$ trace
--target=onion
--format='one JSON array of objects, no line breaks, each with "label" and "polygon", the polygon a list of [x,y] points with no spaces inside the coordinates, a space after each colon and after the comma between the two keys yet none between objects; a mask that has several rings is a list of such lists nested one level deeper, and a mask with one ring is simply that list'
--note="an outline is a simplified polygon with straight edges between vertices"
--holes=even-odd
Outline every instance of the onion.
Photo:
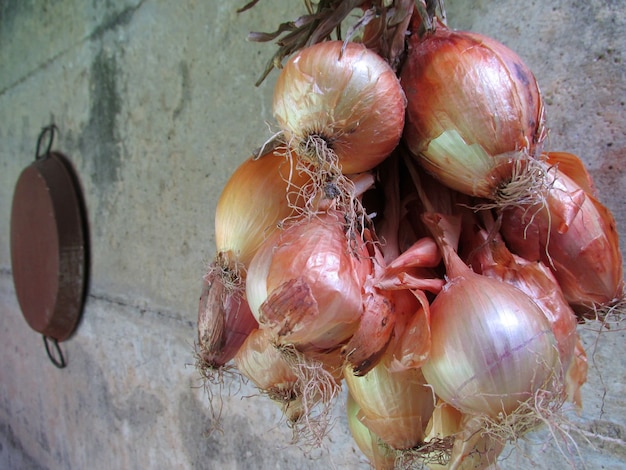
[{"label": "onion", "polygon": [[303,202],[299,196],[302,188],[309,180],[308,176],[297,172],[293,163],[283,155],[277,152],[271,152],[260,158],[249,158],[240,165],[231,176],[222,191],[216,207],[215,218],[215,232],[216,250],[229,263],[247,266],[261,243],[275,230],[282,221],[293,214],[294,210],[302,206]]},{"label": "onion", "polygon": [[389,155],[399,142],[404,124],[405,97],[396,75],[384,59],[361,44],[338,41],[326,41],[305,48],[290,58],[279,75],[275,88],[273,102],[274,115],[289,145],[296,150],[302,159],[323,169],[329,166],[341,169],[344,174],[358,173],[372,169]]},{"label": "onion", "polygon": [[504,447],[504,442],[491,434],[485,432],[484,424],[478,417],[464,414],[445,402],[439,402],[436,407],[429,423],[427,441],[424,448],[430,447],[434,449],[429,459],[435,462],[428,462],[429,470],[458,469],[490,469],[496,467],[497,459]]},{"label": "onion", "polygon": [[491,468],[496,464],[498,456],[502,451],[504,446],[503,441],[486,432],[480,419],[474,416],[462,414],[459,410],[444,402],[440,401],[433,412],[432,417],[428,425],[426,442],[424,446],[424,450],[432,449],[430,454],[426,457],[429,470],[460,469],[484,469]]},{"label": "onion", "polygon": [[[469,264],[480,274],[497,279],[518,288],[532,298],[542,310],[550,324],[558,346],[560,360],[562,368],[566,370],[573,358],[578,336],[576,331],[577,323],[576,315],[567,302],[556,279],[548,267],[541,262],[532,262],[515,255],[510,252],[498,234],[491,235],[483,228],[475,233],[475,238],[472,242],[475,250]],[[493,230],[493,226],[487,228]]]},{"label": "onion", "polygon": [[278,404],[289,419],[294,422],[301,417],[302,413],[300,390],[298,388],[298,378],[287,358],[271,342],[270,333],[263,330],[255,329],[248,337],[235,356],[234,361],[238,371],[254,383],[257,388]]},{"label": "onion", "polygon": [[275,234],[263,244],[251,262],[249,267],[246,288],[247,298],[253,314],[262,327],[272,331],[278,344],[292,344],[301,348],[332,349],[348,339],[357,329],[363,310],[361,290],[366,278],[372,268],[364,242],[356,239],[352,247],[347,241],[344,229],[344,221],[339,213],[329,212],[290,226]]},{"label": "onion", "polygon": [[555,164],[550,171],[553,181],[542,202],[504,210],[502,214],[502,235],[513,252],[528,260],[535,261],[540,260],[551,268],[568,302],[581,314],[592,314],[624,297],[624,285],[622,259],[615,222],[611,212],[585,189],[589,185],[581,186],[576,182],[582,180],[579,173],[576,181],[564,173],[571,165],[563,165],[563,172],[555,159],[549,153],[546,165]]},{"label": "onion", "polygon": [[364,376],[358,377],[352,373],[350,365],[344,375],[349,392],[361,409],[360,420],[366,427],[390,446],[395,449],[410,449],[422,443],[425,435],[424,431],[434,408],[434,396],[431,388],[426,384],[421,369],[407,369],[400,371],[391,371],[390,366],[392,358],[391,354],[386,354],[381,361]]},{"label": "onion", "polygon": [[519,197],[519,190],[509,195],[511,184],[525,188],[536,178],[531,159],[537,152],[544,135],[542,99],[534,76],[520,58],[504,45],[488,37],[475,33],[452,30],[440,25],[434,32],[421,37],[415,34],[409,39],[408,56],[402,68],[400,78],[408,100],[404,139],[409,149],[424,167],[446,185],[465,194],[496,200]]},{"label": "onion", "polygon": [[[422,368],[425,377],[438,396],[464,413],[478,415],[495,421],[516,413],[520,406],[534,399],[537,394],[552,394],[558,386],[557,379],[561,377],[557,345],[548,320],[534,301],[522,291],[505,283],[475,273],[459,259],[442,230],[442,216],[425,214],[424,218],[441,246],[447,270],[448,282],[430,306],[432,346],[429,357]],[[528,429],[519,429],[520,434]]]}]

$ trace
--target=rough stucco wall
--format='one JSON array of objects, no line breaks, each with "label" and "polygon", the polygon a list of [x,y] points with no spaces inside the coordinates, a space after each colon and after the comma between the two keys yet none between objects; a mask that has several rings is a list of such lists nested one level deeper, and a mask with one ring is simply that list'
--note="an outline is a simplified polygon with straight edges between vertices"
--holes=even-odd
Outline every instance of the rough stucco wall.
[{"label": "rough stucco wall", "polygon": [[[259,397],[241,399],[254,390],[232,383],[237,395],[224,398],[221,423],[224,432],[203,436],[213,422],[207,396],[192,365],[197,297],[204,266],[213,254],[213,211],[223,184],[239,163],[267,137],[274,73],[259,89],[253,86],[273,48],[244,41],[248,30],[268,30],[304,11],[299,0],[262,0],[254,10],[237,16],[235,9],[244,3],[188,0],[26,1],[8,0],[0,5],[0,333],[0,468],[368,468],[351,442],[343,419],[337,421],[328,446],[310,459],[288,444],[290,432],[280,425],[276,408]],[[626,233],[626,200],[619,191],[626,184],[626,67],[622,53],[626,38],[625,16],[618,2],[570,2],[459,1],[446,2],[451,26],[487,33],[515,49],[534,70],[546,98],[551,149],[572,151],[583,157],[599,187],[602,201],[615,213],[620,233]],[[26,326],[14,296],[10,267],[9,226],[12,191],[21,170],[33,160],[37,135],[51,121],[61,129],[54,147],[68,155],[80,174],[89,214],[92,248],[91,287],[84,317],[75,335],[62,346],[68,360],[68,368],[58,371],[47,360],[40,337]],[[584,389],[585,408],[581,417],[571,416],[583,433],[571,432],[581,451],[567,450],[577,465],[585,462],[589,468],[623,468],[626,463],[625,365],[620,359],[625,351],[623,330],[600,336],[588,329],[582,332],[589,352],[595,351],[590,382]],[[545,431],[512,450],[503,468],[564,468],[564,458],[550,445],[544,452]]]}]

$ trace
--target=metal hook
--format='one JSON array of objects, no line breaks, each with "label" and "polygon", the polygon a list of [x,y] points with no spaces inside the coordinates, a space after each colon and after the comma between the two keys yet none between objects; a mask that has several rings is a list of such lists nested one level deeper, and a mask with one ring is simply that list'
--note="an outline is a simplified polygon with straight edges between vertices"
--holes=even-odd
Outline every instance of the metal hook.
[{"label": "metal hook", "polygon": [[[35,159],[37,160],[46,156],[49,155],[54,139],[54,134],[58,129],[55,124],[51,124],[51,125],[44,127],[41,132],[38,138],[37,143]],[[44,137],[48,132],[50,135],[47,147],[45,153],[43,156],[40,152],[41,145]]]},{"label": "metal hook", "polygon": [[[61,369],[66,367],[66,362],[57,340],[53,338],[43,335],[43,339],[46,351],[48,356],[51,361],[57,368]],[[52,354],[49,346],[48,339],[50,339],[54,346],[56,350],[56,354],[58,355],[59,359]]]}]

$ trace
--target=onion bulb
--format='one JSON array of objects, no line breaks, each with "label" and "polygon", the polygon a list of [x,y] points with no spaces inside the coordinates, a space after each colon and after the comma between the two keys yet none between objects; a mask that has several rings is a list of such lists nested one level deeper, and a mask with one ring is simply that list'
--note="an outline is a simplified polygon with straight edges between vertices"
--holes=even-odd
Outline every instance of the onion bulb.
[{"label": "onion bulb", "polygon": [[223,279],[216,276],[214,272],[205,278],[199,304],[197,330],[198,328],[199,361],[198,365],[204,377],[210,378],[210,370],[222,368],[232,359],[251,331],[257,328],[258,324],[251,312],[247,302],[240,292],[229,293]]},{"label": "onion bulb", "polygon": [[533,262],[512,254],[498,235],[491,235],[483,228],[475,234],[475,239],[472,244],[476,247],[470,263],[480,274],[500,280],[521,290],[533,299],[542,310],[550,323],[557,343],[562,368],[566,370],[574,357],[574,352],[578,337],[576,330],[577,324],[577,319],[574,312],[567,302],[556,279],[548,267],[539,261]]},{"label": "onion bulb", "polygon": [[531,71],[515,53],[494,39],[472,32],[455,31],[439,25],[433,33],[420,36],[414,33],[409,40],[408,55],[402,68],[400,78],[408,100],[404,139],[410,151],[429,172],[446,185],[460,192],[497,201],[507,193],[503,188],[511,186],[512,180],[525,182],[524,188],[531,184],[534,176],[530,157],[536,154],[543,137],[543,104],[537,83]]},{"label": "onion bulb", "polygon": [[481,421],[478,417],[464,414],[445,402],[439,402],[436,407],[429,423],[427,441],[424,447],[434,449],[428,457],[428,466],[429,470],[460,469],[493,469],[496,465],[497,459],[504,447],[504,442],[493,435],[486,432]]},{"label": "onion bulb", "polygon": [[413,448],[423,442],[426,428],[434,407],[434,396],[432,390],[426,382],[420,369],[408,369],[393,372],[390,368],[391,354],[386,354],[366,375],[359,377],[353,374],[348,365],[344,376],[349,392],[360,407],[360,421],[371,431],[391,447],[398,450]]},{"label": "onion bulb", "polygon": [[495,279],[476,274],[461,260],[448,243],[440,227],[441,216],[427,214],[423,217],[441,246],[449,280],[430,306],[432,344],[430,354],[422,369],[425,377],[438,396],[464,413],[483,416],[495,420],[513,414],[522,404],[531,400],[538,394],[555,392],[558,378],[562,376],[556,342],[548,320],[535,302],[521,290]]},{"label": "onion bulb", "polygon": [[293,162],[277,152],[271,152],[258,159],[252,157],[243,162],[231,176],[223,189],[216,206],[215,219],[215,231],[216,251],[230,263],[237,263],[246,267],[261,244],[278,226],[283,220],[292,215],[295,209],[302,206],[300,191],[309,180],[307,176],[296,171]]},{"label": "onion bulb", "polygon": [[256,329],[247,337],[245,342],[234,357],[234,361],[238,371],[247,378],[262,392],[279,405],[287,417],[292,421],[299,419],[302,414],[300,391],[298,385],[298,378],[291,365],[286,358],[271,342],[271,338],[267,331]]},{"label": "onion bulb", "polygon": [[549,153],[546,165],[554,165],[550,171],[553,180],[543,201],[515,208],[508,208],[502,212],[502,235],[511,251],[530,261],[540,260],[551,268],[568,302],[581,314],[593,313],[624,297],[624,285],[622,259],[615,221],[610,211],[582,186],[575,180],[564,173],[571,165],[561,168],[556,160]]},{"label": "onion bulb", "polygon": [[304,221],[295,223],[276,233],[263,244],[250,263],[246,286],[247,298],[253,314],[261,327],[272,331],[278,344],[291,344],[301,348],[332,349],[348,339],[357,329],[363,310],[362,294],[361,290],[366,277],[372,271],[371,262],[364,243],[356,238],[355,244],[348,244],[344,230],[344,220],[339,213],[328,212]]},{"label": "onion bulb", "polygon": [[373,168],[387,157],[399,142],[404,124],[405,97],[396,75],[387,62],[364,45],[352,42],[326,41],[308,47],[298,52],[286,63],[277,80],[273,100],[273,112],[286,141],[305,161],[323,170],[329,166],[339,167],[344,174],[359,173]]}]

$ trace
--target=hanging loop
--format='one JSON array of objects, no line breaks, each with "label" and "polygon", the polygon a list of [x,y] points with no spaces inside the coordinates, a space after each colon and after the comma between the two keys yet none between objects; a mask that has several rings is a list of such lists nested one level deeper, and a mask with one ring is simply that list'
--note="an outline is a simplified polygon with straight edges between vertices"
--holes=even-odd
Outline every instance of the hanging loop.
[{"label": "hanging loop", "polygon": [[[35,159],[36,160],[46,157],[50,154],[51,149],[54,139],[55,133],[58,129],[54,123],[43,128],[38,138],[37,143]],[[44,138],[49,133],[49,138],[46,150],[44,154],[40,153],[41,146]]]},{"label": "hanging loop", "polygon": [[[57,340],[53,338],[43,335],[43,339],[46,351],[48,356],[51,361],[57,368],[61,369],[66,367],[66,362]],[[52,354],[49,343],[49,339],[56,351],[54,355],[53,352]]]}]

